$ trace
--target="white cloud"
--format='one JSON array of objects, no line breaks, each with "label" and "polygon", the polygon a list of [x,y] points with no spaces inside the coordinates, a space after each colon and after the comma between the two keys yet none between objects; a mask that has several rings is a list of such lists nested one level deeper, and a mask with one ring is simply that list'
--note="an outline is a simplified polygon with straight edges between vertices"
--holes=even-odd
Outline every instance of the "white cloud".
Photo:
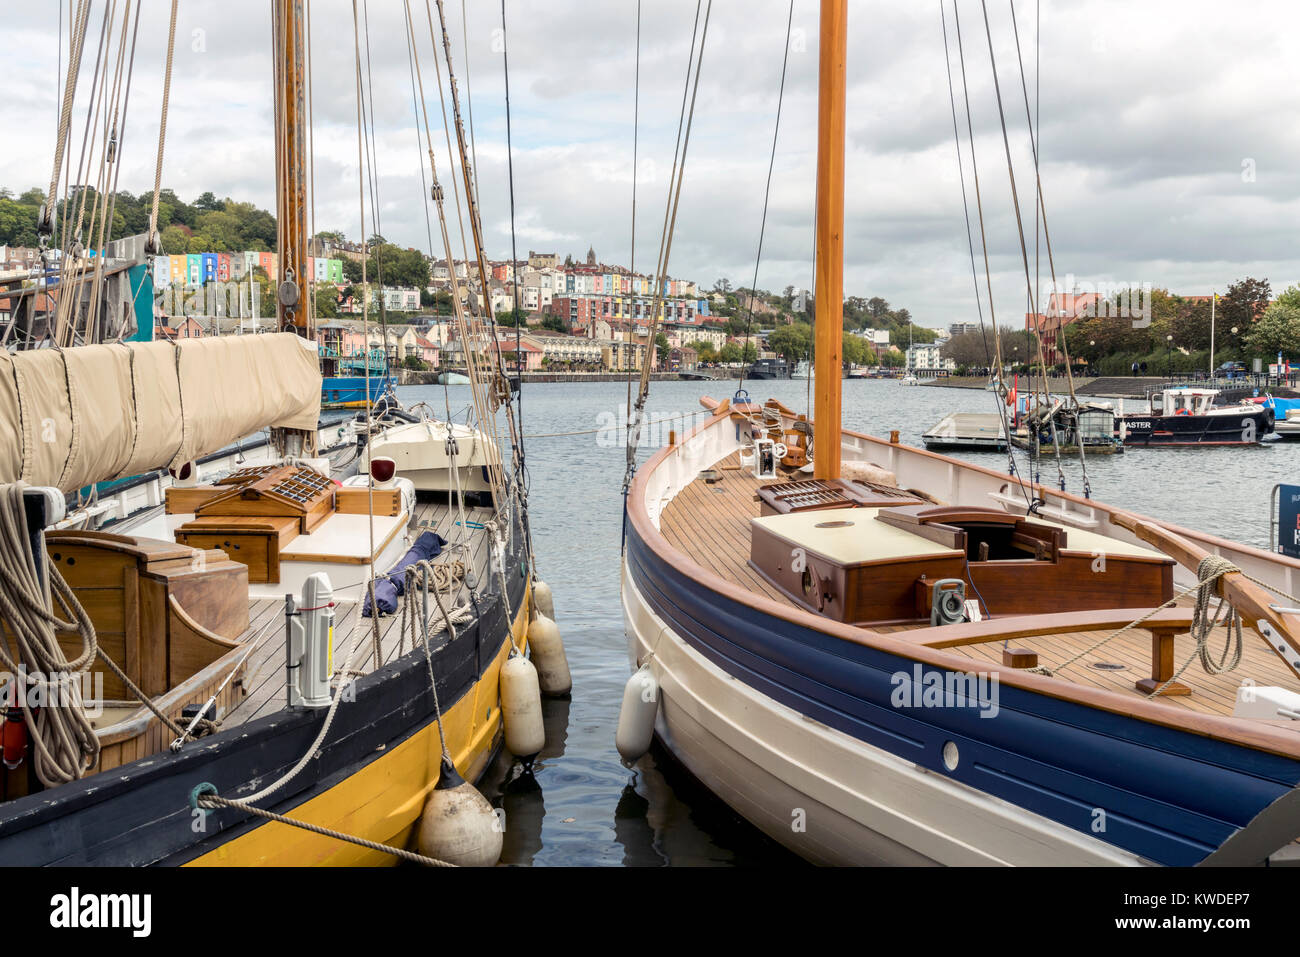
[{"label": "white cloud", "polygon": [[[1268,276],[1278,288],[1300,277],[1300,242],[1293,227],[1300,202],[1300,126],[1290,120],[1300,67],[1289,47],[1300,14],[1285,0],[1250,4],[1083,1],[1042,4],[1041,171],[1058,273],[1093,279],[1135,279],[1194,294],[1247,275]],[[931,326],[974,317],[974,307],[937,3],[852,3],[850,11],[846,281],[849,294],[881,295]],[[626,261],[630,253],[635,3],[511,2],[507,4],[517,242],[583,255],[590,244],[605,261]],[[708,284],[724,274],[739,286],[752,279],[788,7],[782,0],[714,4],[670,270]],[[274,187],[269,3],[193,0],[182,5],[163,181],[189,199],[206,190],[271,207]],[[817,6],[797,0],[793,24],[805,49],[791,54],[759,285],[769,288],[810,285],[815,158]],[[428,243],[402,2],[368,0],[381,227],[388,238],[425,249]],[[661,0],[643,4],[636,265],[648,268],[658,247],[695,3]],[[360,232],[351,2],[312,0],[317,226]],[[5,126],[11,146],[0,155],[0,184],[18,190],[48,182],[55,128],[58,3],[30,4],[7,11]],[[447,0],[453,57],[462,90],[471,87],[483,217],[492,256],[509,254],[509,216],[499,4],[471,0],[467,59],[457,2]],[[980,5],[961,0],[962,28],[998,317],[1017,322],[1024,309],[1023,271]],[[152,187],[167,4],[145,5],[120,183],[135,193]],[[1033,177],[1007,3],[991,0],[988,6],[1023,214],[1032,228]],[[412,1],[440,176],[449,196],[455,170],[448,161],[423,0]],[[1031,96],[1035,87],[1034,4],[1022,0],[1015,6]],[[1252,183],[1240,175],[1247,159],[1257,173]]]}]

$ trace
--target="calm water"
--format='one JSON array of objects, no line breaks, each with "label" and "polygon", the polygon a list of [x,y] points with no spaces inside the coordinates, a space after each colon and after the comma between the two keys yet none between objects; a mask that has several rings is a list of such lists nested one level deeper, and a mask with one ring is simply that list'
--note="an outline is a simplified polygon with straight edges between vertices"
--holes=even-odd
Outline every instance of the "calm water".
[{"label": "calm water", "polygon": [[[621,492],[625,450],[610,426],[620,418],[627,393],[623,383],[557,383],[525,386],[523,421],[531,486],[531,515],[539,573],[551,586],[574,682],[572,701],[544,702],[547,744],[530,777],[500,758],[481,785],[488,799],[507,811],[504,863],[516,865],[685,865],[786,866],[800,862],[733,814],[657,748],[630,770],[622,765],[612,742],[624,683],[629,673],[619,597]],[[1122,455],[1089,459],[1088,472],[1094,498],[1244,542],[1268,546],[1270,492],[1275,483],[1300,481],[1300,442],[1249,448],[1131,450]],[[920,435],[950,411],[995,412],[993,395],[982,391],[901,386],[891,381],[854,380],[843,383],[844,426],[880,436],[898,428],[904,443],[921,446]],[[694,421],[700,395],[728,396],[735,383],[654,382],[646,420],[679,416],[671,425]],[[404,404],[425,400],[436,410],[462,411],[470,401],[467,387],[414,387],[398,390]],[[748,384],[756,401],[774,397],[799,410],[807,408],[807,382],[767,381]],[[1006,468],[1006,453],[958,453],[996,470]],[[1067,491],[1082,493],[1078,458],[1064,463]],[[1041,480],[1056,483],[1055,461],[1046,461]],[[648,430],[650,440],[666,441],[668,424]],[[560,436],[550,434],[595,429],[604,433]]]}]

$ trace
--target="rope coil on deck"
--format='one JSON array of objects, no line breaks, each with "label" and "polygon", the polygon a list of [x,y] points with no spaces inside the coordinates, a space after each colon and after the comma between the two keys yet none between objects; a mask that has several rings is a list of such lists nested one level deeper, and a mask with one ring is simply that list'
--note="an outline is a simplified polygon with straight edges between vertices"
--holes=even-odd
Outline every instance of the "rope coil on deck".
[{"label": "rope coil on deck", "polygon": [[[1152,609],[1134,621],[1114,631],[1099,641],[1070,658],[1054,669],[1042,666],[1025,670],[1050,677],[1082,659],[1120,635],[1143,624],[1162,610],[1174,607],[1179,600],[1195,591],[1196,595],[1190,634],[1195,642],[1195,651],[1184,662],[1174,675],[1147,694],[1148,698],[1155,697],[1181,677],[1194,660],[1199,659],[1205,671],[1212,675],[1230,673],[1240,665],[1243,655],[1242,618],[1230,601],[1224,600],[1212,611],[1210,604],[1218,581],[1227,574],[1238,573],[1247,579],[1284,597],[1293,598],[1277,588],[1247,574],[1231,561],[1216,555],[1208,555],[1199,562],[1197,569],[1198,582],[1184,589],[1168,601]],[[1215,661],[1208,644],[1211,632],[1222,624],[1227,632],[1222,654]]]}]

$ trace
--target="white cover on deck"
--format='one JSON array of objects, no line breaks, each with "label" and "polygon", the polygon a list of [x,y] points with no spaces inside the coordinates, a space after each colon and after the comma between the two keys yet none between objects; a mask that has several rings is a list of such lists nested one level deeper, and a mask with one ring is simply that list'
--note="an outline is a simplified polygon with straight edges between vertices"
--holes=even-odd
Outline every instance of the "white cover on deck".
[{"label": "white cover on deck", "polygon": [[290,332],[232,337],[83,346],[64,350],[45,349],[0,355],[0,482],[21,481],[73,491],[95,482],[134,475],[160,467],[176,467],[270,426],[314,431],[319,419],[321,381],[316,344]]}]

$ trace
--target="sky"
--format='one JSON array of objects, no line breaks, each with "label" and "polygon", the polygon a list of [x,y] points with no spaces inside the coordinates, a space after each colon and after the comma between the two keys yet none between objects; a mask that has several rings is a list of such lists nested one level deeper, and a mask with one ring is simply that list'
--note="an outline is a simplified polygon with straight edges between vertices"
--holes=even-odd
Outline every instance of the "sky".
[{"label": "sky", "polygon": [[[909,0],[849,3],[845,295],[881,296],[927,327],[988,318],[987,296],[978,306],[961,188],[964,177],[979,287],[986,281],[974,186],[978,174],[995,314],[1000,323],[1024,321],[1027,270],[1038,289],[1051,278],[1036,202],[1025,89],[1035,116],[1042,198],[1057,277],[1086,291],[1101,283],[1142,283],[1184,294],[1207,294],[1245,276],[1270,279],[1275,292],[1300,279],[1299,60],[1292,53],[1300,3],[1244,0],[1235,3],[987,0],[988,32],[981,2],[958,0],[976,165],[973,170],[952,0]],[[534,249],[628,266],[633,254],[634,132],[636,151],[635,267],[649,272],[660,245],[697,4],[694,0],[642,2],[638,91],[636,0],[505,0],[505,33],[497,0],[465,0],[445,0],[452,55],[467,119],[471,109],[485,240],[492,259],[511,256],[509,155],[513,160],[514,234],[519,258]],[[723,276],[739,287],[753,283],[778,101],[780,120],[757,286],[768,290],[812,286],[819,4],[794,0],[784,94],[779,97],[790,2],[783,0],[702,0],[710,14],[668,272],[710,287]],[[376,197],[367,191],[367,233],[373,206],[389,241],[444,255],[436,218],[429,230],[420,171],[427,177],[401,0],[358,1],[359,31],[354,31],[352,0],[311,0],[315,229],[362,233],[356,113],[356,45],[374,102]],[[204,191],[275,208],[270,5],[266,0],[184,0],[178,22],[162,181],[189,202]],[[6,27],[4,125],[10,136],[0,156],[0,185],[16,191],[48,183],[54,152],[61,59],[66,70],[68,15],[55,0],[0,0]],[[143,0],[122,152],[121,188],[137,193],[152,189],[170,3]],[[425,0],[410,1],[440,180],[451,197],[451,179]],[[95,0],[71,138],[79,146],[105,0]],[[963,165],[959,168],[946,58],[952,67]],[[508,56],[511,152],[507,152],[504,67]],[[1026,237],[1022,255],[1011,174]],[[454,215],[449,215],[454,250],[462,248]],[[1007,125],[1004,142],[993,61]]]}]

